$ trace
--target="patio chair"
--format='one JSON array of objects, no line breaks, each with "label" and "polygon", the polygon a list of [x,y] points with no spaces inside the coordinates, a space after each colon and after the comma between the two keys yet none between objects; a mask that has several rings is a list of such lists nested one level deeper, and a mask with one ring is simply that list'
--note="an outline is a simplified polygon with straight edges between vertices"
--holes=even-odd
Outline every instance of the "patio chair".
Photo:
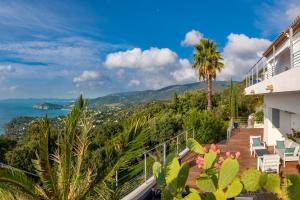
[{"label": "patio chair", "polygon": [[296,143],[289,139],[282,139],[276,141],[276,145],[274,149],[274,153],[278,154],[283,161],[283,165],[285,168],[285,163],[291,161],[298,161],[299,163],[300,149],[300,145]]},{"label": "patio chair", "polygon": [[253,155],[255,150],[258,149],[264,149],[266,148],[265,145],[266,144],[261,141],[261,136],[250,136],[250,152],[251,156]]},{"label": "patio chair", "polygon": [[274,154],[272,155],[263,155],[261,159],[259,161],[259,169],[263,172],[277,172],[275,173],[279,174],[280,156],[275,154]]}]

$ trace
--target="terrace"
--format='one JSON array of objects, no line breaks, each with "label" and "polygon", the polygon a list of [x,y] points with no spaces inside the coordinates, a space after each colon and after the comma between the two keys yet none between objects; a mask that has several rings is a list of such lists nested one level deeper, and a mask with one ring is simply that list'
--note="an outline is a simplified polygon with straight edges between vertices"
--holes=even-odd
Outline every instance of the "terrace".
[{"label": "terrace", "polygon": [[[155,181],[152,175],[152,165],[154,161],[151,158],[151,157],[160,155],[160,160],[163,164],[166,156],[170,153],[175,151],[183,162],[188,161],[190,165],[190,170],[188,179],[187,184],[189,187],[196,188],[196,179],[200,173],[200,169],[198,169],[195,162],[196,154],[189,151],[188,150],[185,145],[187,138],[194,137],[192,133],[187,133],[179,135],[149,151],[144,153],[144,158],[140,162],[144,167],[139,176],[134,177],[130,182],[132,187],[131,188],[125,187],[123,188],[126,193],[123,198],[123,200],[132,199],[142,199],[149,192],[151,188],[155,186]],[[241,154],[239,161],[240,167],[239,174],[240,174],[247,169],[252,168],[257,169],[257,158],[250,155],[249,147],[249,136],[263,136],[263,128],[240,128],[238,129],[233,129],[228,135],[229,137],[226,143],[218,144],[218,146],[221,150],[222,154],[228,151],[233,152],[240,152]],[[300,172],[298,162],[287,162],[285,167],[282,165],[280,165],[280,176],[283,177],[287,174],[291,174],[300,175]],[[263,194],[260,199],[269,199],[268,194]],[[273,146],[269,146],[267,149],[271,154],[273,151]],[[175,148],[170,148],[172,146]]]},{"label": "terrace", "polygon": [[[257,168],[257,158],[250,155],[249,148],[249,137],[254,135],[261,136],[263,135],[263,129],[259,128],[242,128],[240,129],[233,130],[232,134],[226,145],[224,144],[218,145],[222,153],[225,153],[226,151],[235,152],[240,152],[241,154],[239,159],[240,169],[239,173],[241,174],[244,171],[249,168]],[[200,172],[200,170],[196,167],[195,162],[196,155],[193,153],[188,153],[183,160],[190,162],[190,172],[187,184],[192,187],[196,187],[196,179]],[[300,175],[298,162],[287,162],[286,167],[280,166],[280,174],[283,178],[287,174],[293,174]],[[273,151],[273,146],[268,147],[268,150],[271,154]]]}]

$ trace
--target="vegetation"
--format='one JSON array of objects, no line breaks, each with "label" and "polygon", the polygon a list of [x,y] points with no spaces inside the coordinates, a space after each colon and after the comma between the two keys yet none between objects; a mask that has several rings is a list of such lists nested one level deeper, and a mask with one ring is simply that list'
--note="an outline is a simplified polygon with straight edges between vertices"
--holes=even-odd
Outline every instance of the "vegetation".
[{"label": "vegetation", "polygon": [[[174,85],[163,88],[156,90],[152,90],[136,91],[113,94],[88,100],[89,107],[95,109],[103,111],[117,111],[122,109],[142,104],[146,102],[155,101],[163,101],[172,99],[174,92],[178,95],[181,95],[187,91],[204,89],[207,87],[205,83],[199,82],[201,83],[192,83],[181,85]],[[215,81],[212,83],[215,91],[221,91],[228,87],[230,83],[227,81]]]},{"label": "vegetation", "polygon": [[159,186],[162,192],[162,199],[183,199],[187,200],[191,199],[196,200],[200,200],[201,198],[199,196],[197,191],[192,189],[188,195],[184,197],[182,197],[189,172],[189,165],[188,163],[184,163],[180,165],[178,160],[175,154],[171,154],[167,157],[165,166],[162,166],[159,162],[155,162],[153,166],[153,173],[155,178],[156,178],[158,186]]},{"label": "vegetation", "polygon": [[221,71],[221,70],[224,66],[225,65],[221,62],[222,58],[221,53],[217,51],[217,46],[215,42],[211,40],[205,38],[200,40],[199,44],[195,44],[195,52],[193,56],[194,61],[193,68],[194,68],[198,71],[199,79],[203,79],[203,80],[207,81],[208,87],[207,92],[207,96],[208,104],[207,109],[210,110],[212,109],[212,80],[216,78],[217,71]]},{"label": "vegetation", "polygon": [[231,83],[230,88],[231,90],[230,99],[231,115],[231,119],[237,119],[238,117],[238,111],[237,98],[237,94],[236,87],[233,83],[231,79]]},{"label": "vegetation", "polygon": [[[88,134],[89,143],[82,168],[87,172],[90,166],[99,179],[103,179],[103,186],[95,191],[93,189],[91,195],[99,195],[101,199],[119,199],[120,195],[125,193],[119,188],[115,186],[113,169],[117,168],[126,169],[118,175],[125,178],[118,180],[118,184],[126,186],[127,182],[141,173],[144,167],[141,155],[145,150],[150,149],[160,143],[171,138],[184,131],[194,132],[195,138],[199,143],[214,143],[225,139],[227,124],[231,116],[230,94],[231,90],[228,88],[212,94],[212,111],[207,111],[207,94],[205,90],[200,90],[188,91],[181,95],[174,94],[172,101],[161,101],[151,102],[120,110],[101,112],[93,110],[84,110],[84,117],[88,119],[92,127]],[[36,173],[36,165],[31,161],[36,159],[36,152],[40,152],[40,144],[43,133],[43,126],[44,120],[36,119],[32,122],[30,122],[22,137],[0,136],[0,140],[7,141],[10,137],[11,143],[10,148],[1,148],[1,162],[32,173]],[[48,147],[50,155],[55,155],[62,140],[61,136],[64,134],[66,118],[61,121],[56,119],[52,120],[48,120],[51,134],[49,134]],[[243,95],[244,83],[235,84],[237,93],[242,95],[237,95],[237,110],[245,112],[247,116],[255,111],[255,105],[260,105],[261,99],[253,97],[247,97]],[[80,130],[83,128],[80,121],[76,130]],[[50,160],[51,166],[56,166],[55,161]],[[41,182],[34,180],[35,184]],[[124,161],[130,160],[129,164]]]},{"label": "vegetation", "polygon": [[53,154],[50,153],[50,140],[51,130],[48,119],[46,118],[42,121],[38,127],[40,132],[38,143],[38,150],[37,159],[33,161],[33,165],[41,183],[42,184],[36,183],[22,172],[13,168],[0,168],[0,192],[11,199],[19,198],[32,199],[70,199],[84,199],[89,196],[91,196],[98,192],[97,188],[101,188],[104,178],[95,173],[93,166],[87,166],[86,159],[89,142],[89,134],[92,128],[92,124],[88,117],[87,118],[84,111],[85,107],[85,101],[80,97],[77,101],[74,107],[65,120],[65,128],[60,134],[57,140],[56,147]]},{"label": "vegetation", "polygon": [[174,154],[170,154],[167,158],[165,165],[161,165],[159,162],[155,162],[153,166],[153,173],[162,192],[163,199],[171,200],[188,199],[199,199],[210,200],[208,199],[225,200],[238,196],[241,192],[257,192],[264,190],[276,194],[280,199],[287,200],[295,200],[299,199],[299,192],[298,188],[300,187],[300,177],[295,175],[288,175],[283,180],[283,187],[281,187],[281,183],[280,176],[276,174],[269,174],[261,172],[255,169],[249,169],[243,172],[241,178],[237,175],[239,171],[239,164],[238,159],[241,153],[237,152],[234,154],[226,151],[226,158],[220,156],[220,151],[216,145],[212,144],[210,149],[202,147],[195,139],[189,139],[187,144],[190,150],[198,154],[196,161],[196,166],[202,170],[196,181],[199,190],[196,190],[185,187],[189,171],[189,166],[186,162],[180,165],[177,158]]},{"label": "vegetation", "polygon": [[16,141],[14,137],[10,136],[3,135],[5,136],[0,136],[0,162],[4,162],[5,160],[5,153],[11,150],[15,147],[16,143]]},{"label": "vegetation", "polygon": [[264,114],[263,111],[259,111],[254,114],[255,118],[255,120],[259,122],[263,122],[264,118]]},{"label": "vegetation", "polygon": [[200,142],[206,144],[213,143],[219,141],[220,141],[225,138],[226,131],[227,127],[227,123],[218,116],[212,113],[207,111],[199,112],[195,109],[191,109],[190,111],[186,113],[184,120],[184,124],[187,130],[193,130],[195,134],[195,139]]},{"label": "vegetation", "polygon": [[[227,123],[231,116],[230,95],[231,91],[230,87],[220,92],[215,92],[212,97],[212,103],[213,107],[212,112],[206,112],[207,100],[205,90],[186,91],[181,97],[176,95],[171,102],[151,102],[131,108],[119,111],[113,111],[101,112],[89,111],[87,114],[93,122],[94,127],[91,131],[90,136],[91,143],[88,150],[91,162],[94,159],[103,161],[94,161],[99,168],[98,163],[109,163],[114,161],[111,157],[118,155],[119,156],[127,150],[123,149],[115,150],[115,146],[111,144],[116,140],[123,140],[122,135],[127,130],[131,121],[137,121],[141,118],[147,118],[144,126],[141,131],[150,133],[141,141],[136,141],[141,149],[141,151],[177,135],[180,131],[194,131],[196,140],[201,143],[212,143],[217,142],[225,138],[226,133]],[[2,162],[27,171],[34,172],[34,168],[31,162],[35,157],[35,153],[38,148],[39,132],[39,120],[34,118],[34,122],[26,122],[26,124],[30,124],[26,129],[24,134],[19,139],[12,136],[0,136],[0,141],[9,138],[12,142],[11,148],[2,148]],[[255,112],[255,105],[261,105],[262,99],[255,97],[243,95],[244,83],[235,84],[237,94],[242,94],[237,96],[237,106],[240,113],[245,113],[246,116]],[[54,150],[55,142],[63,125],[62,121],[54,119],[49,121],[51,126],[50,149]]]}]

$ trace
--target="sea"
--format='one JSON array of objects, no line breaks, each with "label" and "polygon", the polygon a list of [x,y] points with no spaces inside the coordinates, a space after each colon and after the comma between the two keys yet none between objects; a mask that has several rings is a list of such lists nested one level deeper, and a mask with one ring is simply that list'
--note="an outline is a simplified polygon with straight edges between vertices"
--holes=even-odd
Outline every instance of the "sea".
[{"label": "sea", "polygon": [[33,106],[34,105],[38,103],[50,103],[62,105],[67,105],[73,102],[75,100],[67,99],[8,99],[6,100],[0,100],[0,134],[4,134],[4,128],[5,124],[9,122],[12,119],[16,117],[22,116],[35,117],[43,117],[47,114],[49,118],[60,116],[64,116],[68,114],[69,110],[69,109],[48,110],[44,110],[34,109]]}]

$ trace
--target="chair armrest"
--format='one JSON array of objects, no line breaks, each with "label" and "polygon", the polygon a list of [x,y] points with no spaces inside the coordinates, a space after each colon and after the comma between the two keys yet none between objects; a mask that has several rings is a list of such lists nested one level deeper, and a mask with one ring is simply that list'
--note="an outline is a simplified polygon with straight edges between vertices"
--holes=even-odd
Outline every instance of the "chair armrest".
[{"label": "chair armrest", "polygon": [[295,155],[292,153],[284,153],[284,157],[290,157]]}]

